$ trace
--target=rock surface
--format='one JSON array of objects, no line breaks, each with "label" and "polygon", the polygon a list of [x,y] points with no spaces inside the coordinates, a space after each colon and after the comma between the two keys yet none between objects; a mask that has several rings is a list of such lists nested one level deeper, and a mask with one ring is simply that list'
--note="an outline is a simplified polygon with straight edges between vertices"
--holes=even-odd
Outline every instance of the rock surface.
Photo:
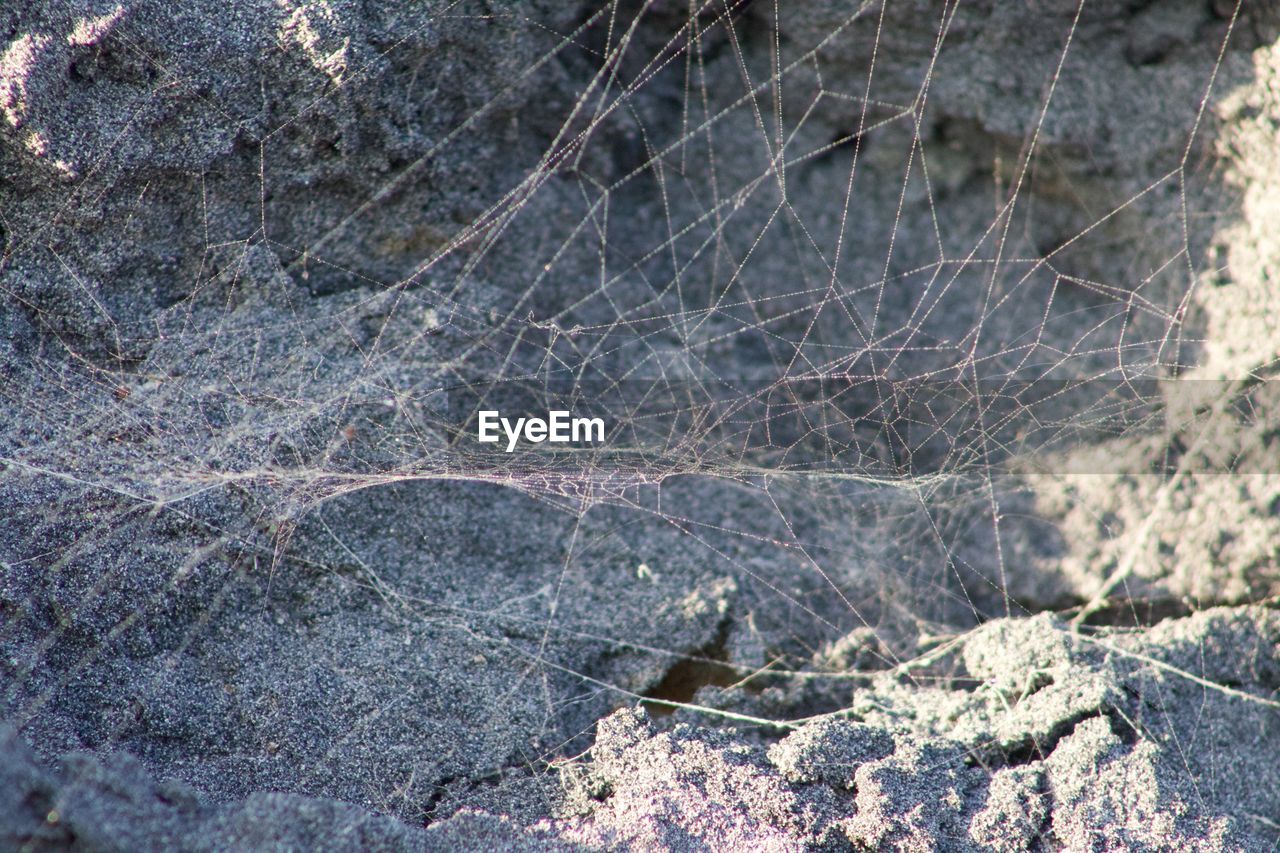
[{"label": "rock surface", "polygon": [[[0,7],[0,723],[0,844],[21,849],[873,849],[900,850],[1271,849],[1280,839],[1280,491],[1269,379],[1280,356],[1280,253],[1274,227],[1280,170],[1280,13],[1269,3],[903,4],[676,2],[117,2],[16,2]],[[558,467],[471,454],[458,439],[459,413],[506,381],[550,395],[556,370],[633,430],[623,448]],[[885,380],[897,377],[884,428],[838,435],[786,414],[794,399],[750,396],[713,428],[672,415],[671,402],[726,376],[738,389],[809,368],[852,384],[835,409],[880,411]],[[1044,399],[949,419],[952,390],[1029,372]],[[1190,378],[1151,394],[1168,416],[1149,429],[1130,379]]]}]

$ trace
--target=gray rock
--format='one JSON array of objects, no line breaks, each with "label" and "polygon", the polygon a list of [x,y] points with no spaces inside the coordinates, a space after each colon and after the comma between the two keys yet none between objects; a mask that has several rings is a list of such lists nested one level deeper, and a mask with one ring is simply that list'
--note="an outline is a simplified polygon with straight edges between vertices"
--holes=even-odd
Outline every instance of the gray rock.
[{"label": "gray rock", "polygon": [[[840,849],[1264,849],[1278,840],[1280,631],[1269,603],[1280,590],[1272,392],[1265,385],[1276,360],[1280,17],[1269,3],[908,4],[786,3],[640,3],[16,1],[0,8],[0,721],[0,842],[10,847],[349,849]],[[556,370],[630,431],[614,447],[557,461],[485,456],[466,445],[466,414],[489,393],[552,391]],[[1234,395],[1198,443],[1205,406],[1130,381],[1179,374]],[[835,400],[753,393],[792,368],[851,383]],[[721,419],[675,405],[722,380],[735,390]],[[1073,630],[1061,618],[1094,600],[1096,622],[1158,622],[1147,630]],[[970,383],[1034,380],[974,415]]]}]

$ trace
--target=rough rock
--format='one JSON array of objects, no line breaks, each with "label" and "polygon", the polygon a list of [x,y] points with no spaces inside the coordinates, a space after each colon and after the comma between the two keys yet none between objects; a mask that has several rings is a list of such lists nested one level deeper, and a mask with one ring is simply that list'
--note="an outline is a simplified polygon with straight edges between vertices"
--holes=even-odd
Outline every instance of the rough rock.
[{"label": "rough rock", "polygon": [[[1280,127],[1276,4],[1186,0],[949,4],[721,3],[459,2],[19,0],[0,7],[0,722],[0,840],[9,845],[94,848],[494,848],[1267,849],[1278,836],[1280,515],[1271,378],[1278,352],[1276,209]],[[567,468],[473,454],[458,439],[468,410],[496,388],[551,393],[554,373],[633,428],[620,452],[577,456]],[[810,367],[843,390],[811,412],[802,393],[754,394]],[[721,380],[741,392],[722,419],[671,405]]]}]

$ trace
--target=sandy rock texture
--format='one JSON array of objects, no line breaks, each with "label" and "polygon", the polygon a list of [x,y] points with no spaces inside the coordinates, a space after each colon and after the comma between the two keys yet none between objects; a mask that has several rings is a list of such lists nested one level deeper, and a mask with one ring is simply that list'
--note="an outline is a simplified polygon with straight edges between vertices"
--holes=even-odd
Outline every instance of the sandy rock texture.
[{"label": "sandy rock texture", "polygon": [[[212,804],[181,783],[155,783],[134,757],[69,754],[55,771],[45,770],[11,732],[6,738],[6,836],[9,842],[77,843],[89,846],[157,847],[191,840],[192,846],[340,844],[398,849],[438,849],[484,843],[523,849],[898,849],[907,850],[1150,849],[1263,850],[1268,817],[1280,807],[1272,758],[1280,744],[1276,723],[1280,616],[1263,608],[1221,608],[1139,632],[1108,632],[1084,638],[1049,618],[993,621],[948,651],[956,667],[924,689],[899,673],[885,673],[853,695],[852,712],[807,722],[765,747],[736,733],[680,724],[663,732],[642,708],[620,710],[599,722],[590,751],[555,767],[539,782],[504,780],[425,831],[330,800],[262,792],[230,804]],[[1244,671],[1252,674],[1244,685],[1224,686]]]},{"label": "sandy rock texture", "polygon": [[[1280,12],[1272,2],[905,3],[771,2],[131,2],[17,0],[0,5],[0,846],[19,849],[1271,850],[1280,833],[1280,463],[1272,379],[1280,352]],[[491,399],[600,407],[619,437],[591,453],[492,455],[469,444],[468,412]]]}]

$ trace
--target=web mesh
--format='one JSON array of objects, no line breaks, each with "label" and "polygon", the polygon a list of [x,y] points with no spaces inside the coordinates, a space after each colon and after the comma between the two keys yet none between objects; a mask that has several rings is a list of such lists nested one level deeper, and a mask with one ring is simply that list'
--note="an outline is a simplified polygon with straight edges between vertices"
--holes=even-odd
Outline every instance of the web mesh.
[{"label": "web mesh", "polygon": [[[1211,294],[1267,305],[1249,281],[1253,182],[1242,156],[1268,112],[1254,85],[1269,54],[1257,20],[1234,9],[1166,12],[1126,25],[1113,5],[991,10],[935,5],[620,1],[568,9],[536,4],[514,11],[453,3],[359,16],[342,4],[281,4],[267,33],[236,20],[207,40],[263,62],[231,91],[210,88],[209,52],[161,50],[133,11],[34,14],[5,52],[6,169],[15,176],[2,227],[10,377],[3,383],[6,540],[7,715],[48,749],[119,746],[228,797],[265,785],[337,796],[403,815],[431,814],[449,781],[504,769],[530,772],[580,750],[597,717],[642,698],[655,713],[760,726],[766,734],[816,716],[850,714],[849,690],[868,673],[892,669],[922,688],[934,682],[933,650],[986,619],[1053,611],[1082,630],[1264,599],[1276,591],[1274,435],[1267,430],[1275,319],[1229,319]],[[605,420],[604,442],[506,448],[476,441],[479,411],[515,416],[564,410]],[[79,96],[129,108],[96,112],[92,138],[57,137],[40,91],[40,57],[66,54]],[[468,733],[423,757],[418,720]],[[209,713],[247,720],[200,747]],[[280,751],[309,768],[295,777],[271,762]],[[314,729],[305,721],[313,702],[337,705]],[[1230,518],[1186,524],[1216,505]]]}]

